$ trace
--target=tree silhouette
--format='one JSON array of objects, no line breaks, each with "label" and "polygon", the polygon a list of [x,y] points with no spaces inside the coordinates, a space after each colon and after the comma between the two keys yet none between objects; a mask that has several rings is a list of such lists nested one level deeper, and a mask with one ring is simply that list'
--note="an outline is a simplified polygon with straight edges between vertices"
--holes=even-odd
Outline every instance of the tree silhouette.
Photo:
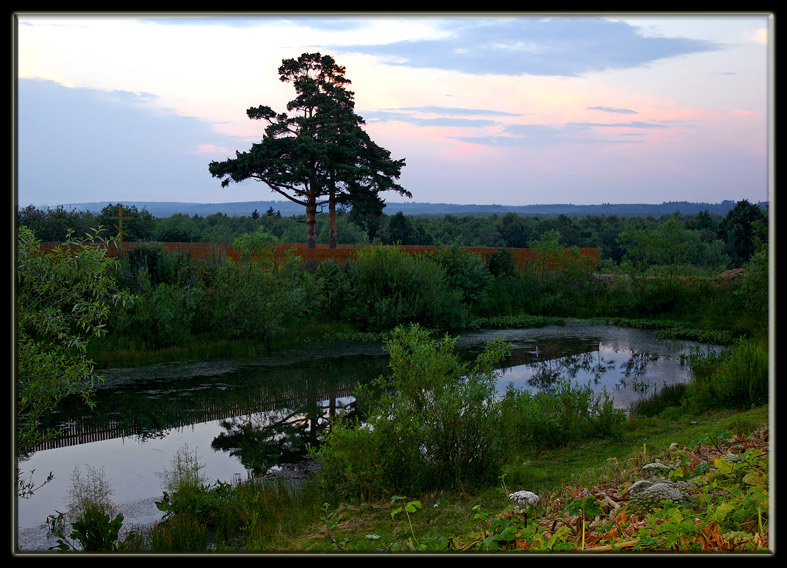
[{"label": "tree silhouette", "polygon": [[353,92],[344,87],[351,82],[345,76],[345,68],[337,65],[331,56],[318,53],[304,53],[297,59],[284,59],[278,70],[281,82],[292,82],[297,96],[287,104],[287,110],[294,114],[277,113],[268,106],[249,108],[246,113],[252,120],[263,120],[268,123],[261,141],[246,152],[236,152],[236,157],[222,162],[212,161],[208,169],[214,177],[222,178],[222,187],[248,179],[265,182],[273,191],[306,208],[307,226],[307,246],[314,249],[316,242],[315,229],[317,208],[328,204],[330,220],[329,246],[336,248],[336,203],[352,206],[356,202],[368,210],[370,202],[382,203],[378,192],[392,190],[411,198],[410,193],[393,181],[399,178],[405,160],[391,160],[389,151],[374,143],[361,126],[365,121],[354,112]]}]

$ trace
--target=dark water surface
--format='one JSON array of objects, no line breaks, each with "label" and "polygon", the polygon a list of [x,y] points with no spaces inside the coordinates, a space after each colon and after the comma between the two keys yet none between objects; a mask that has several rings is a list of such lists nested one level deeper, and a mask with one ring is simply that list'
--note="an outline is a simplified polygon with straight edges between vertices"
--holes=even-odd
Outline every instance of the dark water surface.
[{"label": "dark water surface", "polygon": [[[72,472],[77,467],[102,469],[112,486],[116,503],[162,497],[161,472],[171,469],[172,457],[185,447],[197,455],[209,481],[245,479],[249,473],[259,474],[302,458],[306,446],[318,437],[328,418],[338,412],[353,413],[353,388],[357,383],[371,380],[387,371],[387,357],[378,344],[345,344],[326,349],[296,349],[261,358],[212,362],[163,364],[137,369],[115,369],[102,372],[107,380],[95,395],[96,409],[91,413],[78,401],[66,401],[52,420],[65,431],[62,437],[19,463],[23,476],[35,469],[34,479],[43,480],[51,470],[56,477],[28,499],[17,499],[18,525],[19,530],[39,525],[57,511],[65,511]],[[501,337],[512,344],[512,351],[498,381],[501,394],[511,382],[516,388],[534,391],[549,389],[561,378],[611,394],[616,407],[627,409],[632,402],[655,393],[665,385],[690,381],[690,367],[682,363],[681,356],[720,348],[694,342],[657,340],[655,332],[571,321],[564,326],[519,330],[496,330],[462,334],[456,344],[464,356],[474,357],[490,339]]]}]

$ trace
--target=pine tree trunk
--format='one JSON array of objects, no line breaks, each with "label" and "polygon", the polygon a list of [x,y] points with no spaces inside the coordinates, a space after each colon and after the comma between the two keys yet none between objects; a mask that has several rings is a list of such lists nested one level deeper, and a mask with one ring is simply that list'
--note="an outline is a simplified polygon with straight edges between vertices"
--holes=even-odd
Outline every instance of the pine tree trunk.
[{"label": "pine tree trunk", "polygon": [[337,249],[337,235],[336,220],[335,197],[333,192],[331,192],[329,202],[329,249]]},{"label": "pine tree trunk", "polygon": [[312,249],[316,249],[316,198],[313,196],[309,196],[306,208],[307,224],[307,248]]}]

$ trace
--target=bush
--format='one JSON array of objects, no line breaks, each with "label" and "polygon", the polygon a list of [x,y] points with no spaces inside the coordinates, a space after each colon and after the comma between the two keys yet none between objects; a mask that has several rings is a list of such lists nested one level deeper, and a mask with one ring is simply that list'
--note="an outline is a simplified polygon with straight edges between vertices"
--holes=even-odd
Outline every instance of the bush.
[{"label": "bush", "polygon": [[462,291],[450,287],[445,270],[429,255],[409,255],[390,247],[374,246],[360,250],[357,259],[350,263],[348,275],[351,287],[343,314],[345,319],[367,331],[379,331],[410,323],[418,323],[424,326],[444,330],[461,328],[469,319],[469,311],[462,301]]},{"label": "bush", "polygon": [[[342,496],[378,496],[387,491],[422,491],[477,487],[496,480],[503,462],[503,441],[501,437],[500,418],[495,400],[497,374],[493,369],[508,350],[502,342],[491,342],[473,365],[462,362],[454,352],[455,339],[434,340],[418,325],[396,328],[385,346],[390,355],[391,378],[379,378],[374,385],[384,393],[369,405],[364,425],[342,420],[333,427],[320,450],[319,456],[323,466],[321,474],[328,490]],[[359,393],[359,400],[366,400],[369,393]]]},{"label": "bush", "polygon": [[79,395],[90,406],[93,387],[99,378],[94,373],[94,366],[86,353],[90,341],[105,335],[112,304],[126,301],[126,295],[118,292],[114,276],[116,260],[108,256],[109,242],[100,239],[97,233],[80,239],[69,237],[66,246],[59,246],[50,252],[44,252],[32,231],[22,225],[17,236],[15,283],[16,351],[15,403],[17,432],[16,449],[21,452],[31,448],[54,433],[39,430],[39,422],[53,411],[61,400],[71,395]]},{"label": "bush", "polygon": [[194,518],[203,523],[210,525],[214,516],[224,503],[228,501],[232,493],[232,488],[229,484],[218,482],[214,485],[209,484],[201,472],[203,467],[199,462],[197,455],[186,446],[180,449],[172,459],[172,468],[162,473],[162,486],[164,490],[162,500],[156,503],[157,508],[167,514],[165,518],[170,519],[177,516]]},{"label": "bush", "polygon": [[657,393],[647,398],[634,402],[629,409],[632,416],[645,417],[650,417],[659,415],[671,409],[680,407],[684,402],[688,385],[681,383],[672,385],[668,385],[663,388]]},{"label": "bush", "polygon": [[754,340],[747,340],[739,343],[718,357],[718,364],[707,372],[695,373],[695,378],[689,388],[687,396],[690,407],[698,411],[719,408],[746,408],[768,403],[769,393],[769,358],[767,348]]},{"label": "bush", "polygon": [[465,251],[456,246],[450,247],[439,247],[433,256],[438,265],[445,271],[448,285],[452,289],[460,291],[462,303],[468,307],[471,311],[475,311],[478,306],[484,302],[487,297],[493,276],[488,267],[480,257]]},{"label": "bush", "polygon": [[340,320],[345,307],[350,288],[347,263],[340,265],[331,259],[310,266],[310,272],[314,280],[315,290],[315,316],[331,321]]},{"label": "bush", "polygon": [[163,283],[155,287],[146,281],[132,303],[125,307],[116,309],[112,322],[112,332],[127,338],[138,347],[151,349],[184,344],[192,339],[192,324],[203,294],[202,288],[196,287],[184,287]]},{"label": "bush", "polygon": [[513,275],[517,267],[510,251],[506,249],[500,249],[490,255],[487,261],[487,267],[491,275],[495,277],[501,277]]},{"label": "bush", "polygon": [[209,544],[207,527],[197,519],[191,517],[179,516],[158,524],[151,530],[149,547],[151,552],[203,552],[208,550]]},{"label": "bush", "polygon": [[247,233],[233,239],[233,244],[240,258],[245,259],[268,255],[272,252],[271,245],[279,240],[267,231],[264,227],[258,227],[256,231]]},{"label": "bush", "polygon": [[298,270],[289,262],[283,267],[277,267],[268,259],[258,259],[252,261],[226,262],[218,267],[210,287],[206,289],[205,300],[201,306],[200,321],[216,336],[232,339],[243,338],[269,341],[287,325],[295,325],[305,315],[307,290],[298,279]]}]

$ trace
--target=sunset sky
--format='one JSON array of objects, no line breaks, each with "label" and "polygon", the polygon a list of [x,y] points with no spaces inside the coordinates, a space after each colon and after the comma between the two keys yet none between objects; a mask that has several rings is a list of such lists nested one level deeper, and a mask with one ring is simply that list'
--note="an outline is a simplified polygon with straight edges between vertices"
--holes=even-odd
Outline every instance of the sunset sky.
[{"label": "sunset sky", "polygon": [[[773,88],[772,15],[767,13],[645,14],[436,13],[432,14],[194,14],[136,13],[124,15],[17,13],[16,17],[17,199],[19,205],[49,206],[94,201],[168,201],[210,203],[284,199],[260,182],[249,181],[224,188],[208,173],[208,164],[244,151],[261,138],[264,123],[247,119],[246,108],[265,104],[282,113],[295,94],[291,84],[280,83],[277,70],[282,60],[310,52],[330,53],[346,70],[360,115],[373,140],[407,162],[399,182],[413,194],[413,202],[519,205],[540,204],[660,203],[666,201],[769,200],[770,185]],[[404,201],[403,196],[382,193],[386,201]]]}]

